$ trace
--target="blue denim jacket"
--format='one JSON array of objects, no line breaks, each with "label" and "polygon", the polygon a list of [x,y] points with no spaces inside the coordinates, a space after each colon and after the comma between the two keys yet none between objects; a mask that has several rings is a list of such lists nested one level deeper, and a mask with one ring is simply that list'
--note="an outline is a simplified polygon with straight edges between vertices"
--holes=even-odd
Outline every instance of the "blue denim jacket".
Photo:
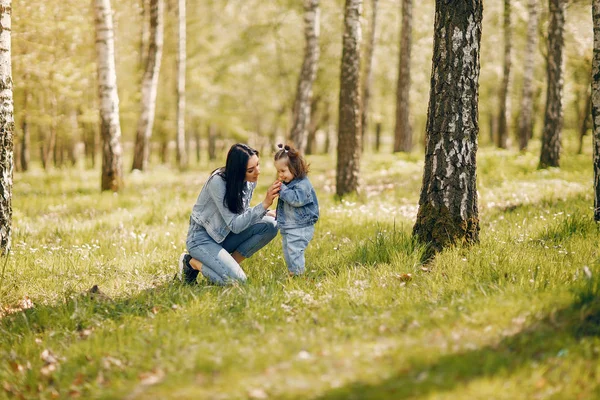
[{"label": "blue denim jacket", "polygon": [[225,206],[223,201],[225,196],[226,184],[222,176],[215,172],[210,177],[202,189],[192,210],[191,219],[198,224],[204,227],[209,235],[218,243],[221,243],[230,232],[239,233],[262,219],[267,212],[261,203],[252,208],[248,208],[250,203],[256,183],[245,182],[245,187],[243,191],[243,203],[244,209],[239,215],[232,212]]},{"label": "blue denim jacket", "polygon": [[302,179],[295,179],[287,184],[282,184],[279,194],[276,217],[278,226],[280,231],[284,232],[288,229],[298,228],[313,225],[316,223],[319,217],[319,207],[317,197],[314,189],[307,177]]}]

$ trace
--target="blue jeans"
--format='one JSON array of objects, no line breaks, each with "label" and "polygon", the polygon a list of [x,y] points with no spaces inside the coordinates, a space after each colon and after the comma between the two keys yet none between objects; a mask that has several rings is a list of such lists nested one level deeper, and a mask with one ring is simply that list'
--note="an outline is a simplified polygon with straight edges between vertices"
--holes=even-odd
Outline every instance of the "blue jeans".
[{"label": "blue jeans", "polygon": [[211,282],[222,285],[235,281],[245,282],[247,278],[240,266],[230,254],[237,250],[243,257],[248,258],[271,241],[277,234],[277,225],[274,218],[265,215],[262,220],[237,234],[230,232],[222,243],[217,243],[207,232],[204,227],[191,220],[186,243],[189,254],[203,264],[201,272]]},{"label": "blue jeans", "polygon": [[312,239],[314,234],[314,224],[306,227],[289,229],[284,232],[281,232],[284,256],[289,272],[295,275],[299,275],[305,273],[305,250],[309,243]]}]

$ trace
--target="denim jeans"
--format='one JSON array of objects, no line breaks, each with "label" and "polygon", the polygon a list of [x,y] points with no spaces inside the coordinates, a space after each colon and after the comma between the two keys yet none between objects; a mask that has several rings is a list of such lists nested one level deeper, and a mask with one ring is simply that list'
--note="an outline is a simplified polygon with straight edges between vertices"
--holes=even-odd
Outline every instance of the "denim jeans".
[{"label": "denim jeans", "polygon": [[204,227],[191,220],[186,243],[189,254],[203,264],[201,272],[209,281],[220,285],[224,285],[232,281],[245,282],[247,278],[243,270],[230,254],[237,250],[243,257],[248,258],[271,241],[277,234],[277,226],[274,218],[265,215],[262,220],[237,234],[230,232],[222,243],[217,243],[206,231]]},{"label": "denim jeans", "polygon": [[295,275],[299,275],[305,273],[305,250],[308,244],[312,240],[314,233],[314,224],[306,227],[289,229],[284,232],[281,232],[284,256],[289,272]]}]

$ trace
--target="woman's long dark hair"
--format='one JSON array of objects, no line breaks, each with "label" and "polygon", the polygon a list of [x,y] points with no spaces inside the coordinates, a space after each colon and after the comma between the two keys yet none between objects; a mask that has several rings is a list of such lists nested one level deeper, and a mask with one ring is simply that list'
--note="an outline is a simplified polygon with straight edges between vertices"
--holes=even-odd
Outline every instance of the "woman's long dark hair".
[{"label": "woman's long dark hair", "polygon": [[222,203],[232,212],[238,214],[242,212],[244,208],[243,201],[243,192],[248,161],[253,155],[260,156],[258,151],[244,144],[237,143],[233,145],[228,152],[225,167],[219,169],[218,174],[226,181],[226,187],[225,196]]}]

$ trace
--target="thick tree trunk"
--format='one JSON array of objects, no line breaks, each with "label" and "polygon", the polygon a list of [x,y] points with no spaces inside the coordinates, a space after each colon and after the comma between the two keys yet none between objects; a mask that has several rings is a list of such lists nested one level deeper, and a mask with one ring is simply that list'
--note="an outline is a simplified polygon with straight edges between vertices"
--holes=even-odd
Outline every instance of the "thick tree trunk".
[{"label": "thick tree trunk", "polygon": [[436,0],[433,59],[429,105],[427,118],[425,166],[417,219],[413,231],[420,241],[429,245],[430,250],[438,251],[449,245],[478,242],[479,236],[478,200],[476,182],[476,155],[478,144],[478,84],[480,68],[480,50],[482,11],[482,0],[449,3],[444,0]]},{"label": "thick tree trunk", "polygon": [[548,30],[547,86],[547,94],[546,103],[539,168],[556,167],[560,166],[561,136],[563,120],[563,110],[562,106],[563,96],[563,58],[564,36],[564,28],[566,16],[566,0],[549,0],[549,12],[550,20]]},{"label": "thick tree trunk", "polygon": [[316,76],[319,57],[319,40],[320,18],[319,0],[305,0],[304,5],[305,37],[306,42],[304,60],[298,82],[296,97],[294,105],[294,119],[290,136],[296,148],[302,153],[305,151],[306,147],[308,127],[310,123],[311,105],[313,86]]},{"label": "thick tree trunk", "polygon": [[13,156],[14,110],[11,59],[11,15],[12,11],[11,0],[0,0],[0,21],[2,28],[0,32],[0,189],[1,193],[0,200],[0,254],[5,255],[11,250],[12,220],[12,194],[14,161]]},{"label": "thick tree trunk", "polygon": [[504,32],[504,49],[503,72],[503,77],[499,99],[499,105],[497,147],[502,149],[506,149],[509,130],[510,112],[510,103],[509,88],[511,64],[511,49],[512,45],[511,40],[511,15],[510,0],[504,0],[504,12],[503,16],[504,20],[503,26]]},{"label": "thick tree trunk", "polygon": [[592,101],[593,145],[594,192],[594,221],[600,221],[600,0],[592,0],[592,7],[593,29],[593,49],[592,72]]},{"label": "thick tree trunk", "polygon": [[360,20],[362,0],[346,0],[345,9],[344,26],[339,104],[339,111],[336,180],[336,194],[340,197],[350,193],[357,192],[358,188],[360,153],[361,118],[360,113],[360,53],[361,31]]},{"label": "thick tree trunk", "polygon": [[101,190],[119,191],[123,185],[121,135],[121,131],[119,119],[119,100],[117,90],[114,47],[114,33],[110,0],[94,0],[95,12],[97,66],[100,104],[100,130],[103,143],[102,154],[102,169]]},{"label": "thick tree trunk", "polygon": [[527,148],[529,140],[533,135],[534,118],[533,89],[533,84],[535,61],[534,63],[537,44],[538,8],[538,0],[528,0],[528,20],[526,45],[524,59],[523,84],[518,130],[519,148],[522,151]]},{"label": "thick tree trunk", "polygon": [[150,139],[152,132],[154,122],[156,99],[163,44],[164,10],[164,4],[163,0],[151,0],[150,5],[150,42],[142,84],[141,111],[137,127],[133,162],[132,169],[145,170],[147,169],[150,154]]},{"label": "thick tree trunk", "polygon": [[177,92],[178,101],[177,106],[177,127],[176,150],[176,159],[179,169],[186,169],[188,165],[188,158],[186,145],[185,122],[186,96],[185,98],[186,66],[186,0],[178,0],[178,15],[179,29],[178,52],[178,69]]},{"label": "thick tree trunk", "polygon": [[412,24],[412,0],[402,0],[402,32],[400,42],[400,51],[396,102],[396,120],[394,140],[394,152],[410,152],[412,148],[412,130],[409,119],[410,68],[411,50]]},{"label": "thick tree trunk", "polygon": [[365,58],[365,64],[362,88],[361,126],[361,147],[364,148],[367,141],[368,129],[369,103],[371,95],[372,75],[374,59],[375,43],[377,23],[378,0],[371,0],[371,20],[369,36],[367,43]]}]

